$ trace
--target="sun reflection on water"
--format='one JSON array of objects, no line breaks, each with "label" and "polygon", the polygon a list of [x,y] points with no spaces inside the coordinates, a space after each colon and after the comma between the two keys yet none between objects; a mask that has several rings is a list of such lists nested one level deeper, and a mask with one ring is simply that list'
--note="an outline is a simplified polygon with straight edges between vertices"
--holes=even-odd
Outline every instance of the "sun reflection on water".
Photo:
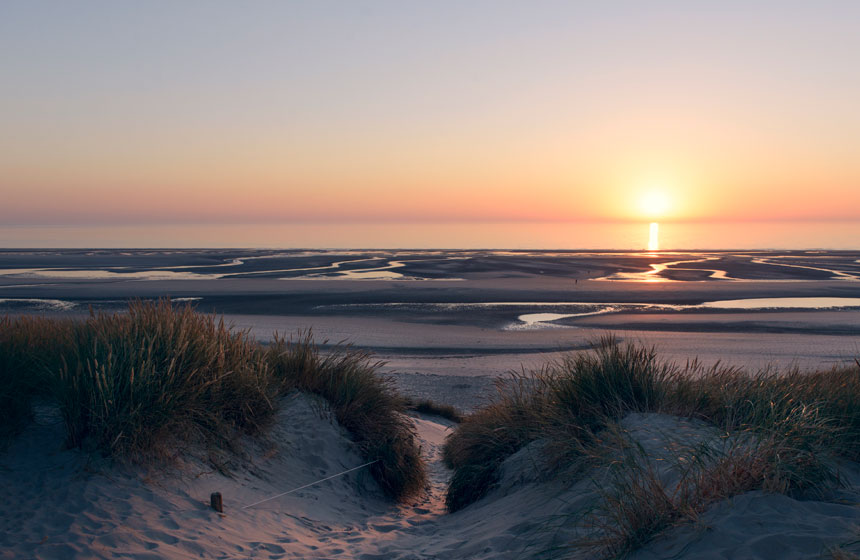
[{"label": "sun reflection on water", "polygon": [[649,228],[649,232],[648,251],[659,251],[659,224],[656,222],[651,222]]}]

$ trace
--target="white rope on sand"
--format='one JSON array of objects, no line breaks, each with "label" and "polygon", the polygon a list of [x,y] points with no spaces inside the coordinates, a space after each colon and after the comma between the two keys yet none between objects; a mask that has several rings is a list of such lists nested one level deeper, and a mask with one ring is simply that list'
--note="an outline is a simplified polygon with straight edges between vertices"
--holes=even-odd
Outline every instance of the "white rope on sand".
[{"label": "white rope on sand", "polygon": [[380,461],[378,459],[364,464],[344,471],[318,480],[271,497],[259,501],[242,507],[241,509],[247,509],[272,500],[309,487],[324,481],[329,480],[368,466]]}]

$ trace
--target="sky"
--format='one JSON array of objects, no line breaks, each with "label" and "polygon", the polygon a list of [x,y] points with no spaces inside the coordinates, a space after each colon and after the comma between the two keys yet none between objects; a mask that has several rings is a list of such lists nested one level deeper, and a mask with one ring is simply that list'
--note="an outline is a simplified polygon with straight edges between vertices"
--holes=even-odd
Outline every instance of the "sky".
[{"label": "sky", "polygon": [[451,1],[88,1],[5,0],[0,7],[0,225],[8,227],[259,224],[311,224],[650,223],[851,223],[860,223],[860,2],[668,1],[661,2]]}]

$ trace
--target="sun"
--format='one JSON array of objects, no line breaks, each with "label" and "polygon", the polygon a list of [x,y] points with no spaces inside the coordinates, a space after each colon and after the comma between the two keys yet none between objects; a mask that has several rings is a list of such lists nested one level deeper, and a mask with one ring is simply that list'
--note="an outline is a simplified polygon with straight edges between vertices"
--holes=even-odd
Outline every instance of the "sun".
[{"label": "sun", "polygon": [[666,214],[670,207],[670,201],[665,192],[656,190],[644,193],[639,199],[639,209],[644,215],[651,219],[656,219]]}]

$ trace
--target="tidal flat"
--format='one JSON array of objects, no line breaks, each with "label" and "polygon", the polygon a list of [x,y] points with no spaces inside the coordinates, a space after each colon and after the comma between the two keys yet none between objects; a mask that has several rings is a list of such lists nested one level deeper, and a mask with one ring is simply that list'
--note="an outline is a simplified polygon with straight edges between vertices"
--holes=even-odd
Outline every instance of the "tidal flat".
[{"label": "tidal flat", "polygon": [[697,357],[705,365],[718,362],[755,370],[767,367],[825,368],[850,363],[860,354],[860,251],[707,251],[697,252],[401,250],[133,250],[6,250],[0,253],[0,314],[85,315],[91,311],[122,311],[130,299],[153,299],[168,296],[176,303],[189,303],[201,311],[224,315],[227,321],[266,342],[277,332],[288,335],[307,328],[328,344],[347,343],[374,353],[405,391],[421,397],[463,401],[452,403],[469,410],[491,389],[492,379],[516,369],[537,367],[572,350],[582,349],[610,330],[620,338],[655,346],[663,357],[681,362]]}]

